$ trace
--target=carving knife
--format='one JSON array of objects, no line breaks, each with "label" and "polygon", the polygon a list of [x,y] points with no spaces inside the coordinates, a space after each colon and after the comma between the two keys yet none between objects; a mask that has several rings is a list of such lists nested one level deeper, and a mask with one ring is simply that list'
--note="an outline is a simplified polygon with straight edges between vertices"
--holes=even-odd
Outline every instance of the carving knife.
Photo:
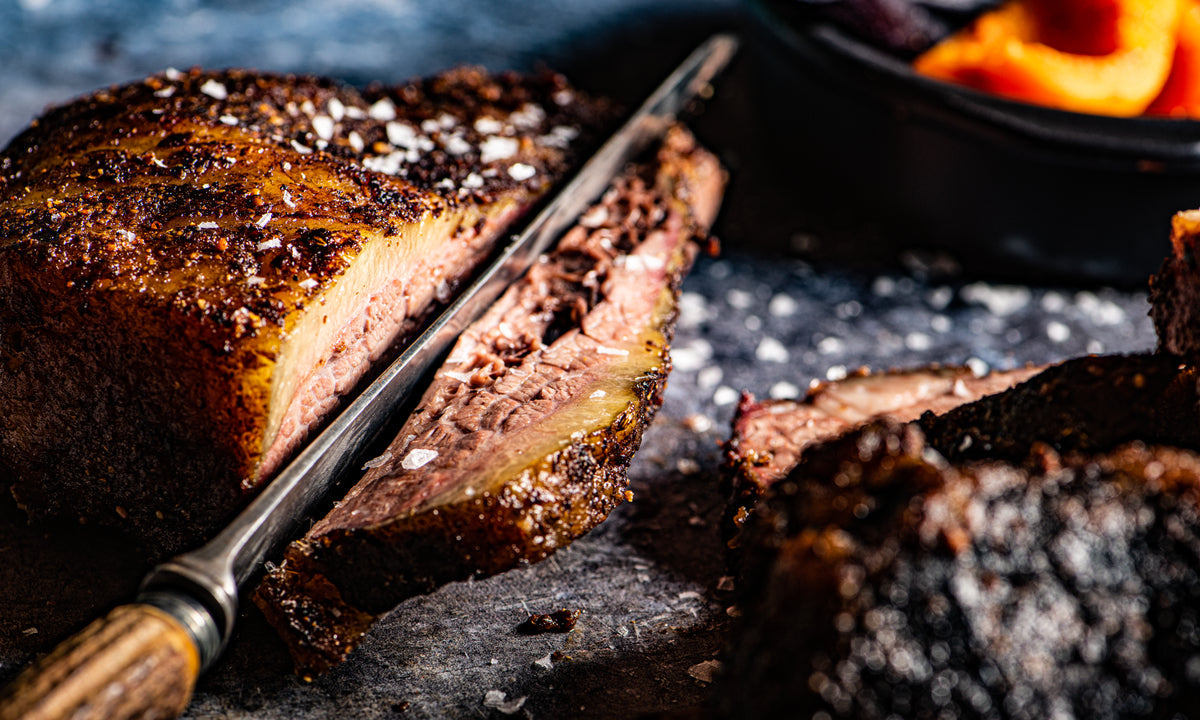
[{"label": "carving knife", "polygon": [[175,717],[186,709],[199,674],[216,660],[228,643],[238,612],[239,593],[257,579],[263,564],[296,535],[302,521],[328,500],[338,479],[354,469],[361,453],[383,432],[393,414],[426,373],[442,358],[456,338],[579,217],[626,164],[664,132],[688,103],[704,92],[737,50],[737,39],[724,34],[711,37],[687,58],[478,277],[416,340],[278,475],[231,524],[204,546],[156,566],[147,576],[134,603],[118,607],[67,640],[29,668],[0,693],[0,720],[75,718]]}]

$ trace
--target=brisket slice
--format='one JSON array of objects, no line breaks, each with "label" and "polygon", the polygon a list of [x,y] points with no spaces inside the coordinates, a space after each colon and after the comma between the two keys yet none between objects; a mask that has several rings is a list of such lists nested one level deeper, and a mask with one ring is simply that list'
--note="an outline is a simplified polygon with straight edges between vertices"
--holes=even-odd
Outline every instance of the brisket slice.
[{"label": "brisket slice", "polygon": [[227,519],[286,459],[376,361],[415,329],[490,252],[497,236],[559,178],[610,111],[575,92],[559,76],[492,76],[466,68],[400,87],[356,91],[328,80],[237,71],[170,73],[97,93],[46,113],[0,155],[0,464],[13,469],[13,493],[31,517],[59,516],[120,525],[147,540],[160,553],[188,545]]},{"label": "brisket slice", "polygon": [[919,421],[931,446],[954,461],[989,457],[1019,462],[1040,442],[1063,452],[1100,452],[1134,440],[1200,450],[1200,402],[1197,369],[1166,353],[1122,356],[1092,356],[1069,360],[1050,368],[1010,390],[940,414],[925,413]]},{"label": "brisket slice", "polygon": [[730,717],[932,718],[1187,717],[1200,705],[1200,601],[1200,457],[1189,451],[1132,443],[1100,455],[1059,455],[1042,444],[1019,466],[992,460],[952,465],[925,442],[918,426],[880,421],[808,450],[797,469],[774,486],[751,520],[747,533],[742,626],[728,660],[721,698],[723,714]]},{"label": "brisket slice", "polygon": [[1196,239],[1200,236],[1200,210],[1188,210],[1176,214],[1172,220],[1171,252],[1165,259],[1158,274],[1150,279],[1151,316],[1155,326],[1160,350],[1189,358],[1200,357],[1200,261],[1197,257]]},{"label": "brisket slice", "polygon": [[731,536],[731,545],[737,545],[737,530],[742,527],[754,506],[772,484],[786,476],[799,461],[805,448],[813,443],[832,438],[871,419],[886,418],[902,422],[914,420],[926,412],[942,413],[958,406],[1004,390],[1034,375],[1040,368],[1028,367],[978,376],[969,369],[961,367],[928,367],[875,373],[862,370],[843,380],[815,384],[803,399],[756,401],[752,395],[744,395],[734,417],[731,438],[725,445],[726,468],[730,483],[731,500],[725,529]]},{"label": "brisket slice", "polygon": [[389,449],[335,509],[287,549],[283,563],[266,577],[253,598],[290,647],[300,673],[320,673],[345,658],[375,621],[401,601],[451,581],[487,576],[540,560],[596,526],[626,495],[626,470],[660,401],[669,368],[668,345],[676,312],[677,287],[719,205],[725,177],[715,158],[678,127],[670,134],[652,162],[630,169],[530,272],[465,333]]}]

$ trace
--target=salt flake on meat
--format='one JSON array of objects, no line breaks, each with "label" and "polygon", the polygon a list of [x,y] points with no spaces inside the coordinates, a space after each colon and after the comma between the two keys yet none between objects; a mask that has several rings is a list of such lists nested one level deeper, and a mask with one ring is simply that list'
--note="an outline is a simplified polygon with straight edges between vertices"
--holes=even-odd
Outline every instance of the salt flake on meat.
[{"label": "salt flake on meat", "polygon": [[427,464],[438,456],[438,451],[430,449],[418,448],[409,452],[404,458],[401,463],[401,467],[406,470],[412,470],[417,469]]}]

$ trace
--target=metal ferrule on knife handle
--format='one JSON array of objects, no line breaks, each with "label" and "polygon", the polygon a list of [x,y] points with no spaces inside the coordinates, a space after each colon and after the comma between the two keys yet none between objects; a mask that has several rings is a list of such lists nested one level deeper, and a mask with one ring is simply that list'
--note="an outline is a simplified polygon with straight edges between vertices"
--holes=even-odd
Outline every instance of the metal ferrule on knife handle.
[{"label": "metal ferrule on knife handle", "polygon": [[173,717],[185,709],[200,672],[212,664],[228,642],[238,610],[238,591],[256,577],[263,563],[293,537],[301,521],[326,499],[337,479],[353,469],[361,451],[382,432],[391,414],[467,326],[475,319],[560,236],[638,153],[662,135],[688,102],[704,91],[737,50],[736,38],[717,34],[692,53],[483,272],[477,280],[266,487],[236,519],[205,546],[157,566],[146,578],[137,602],[116,609],[72,637],[28,669],[0,694],[0,720],[23,718],[86,718]]}]

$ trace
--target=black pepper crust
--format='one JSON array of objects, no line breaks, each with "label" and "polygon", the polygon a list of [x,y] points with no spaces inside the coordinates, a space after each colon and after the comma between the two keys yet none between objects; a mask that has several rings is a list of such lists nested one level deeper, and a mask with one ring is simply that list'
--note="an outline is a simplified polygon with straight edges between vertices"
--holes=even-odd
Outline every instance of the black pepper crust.
[{"label": "black pepper crust", "polygon": [[[152,553],[167,554],[193,544],[229,518],[266,479],[261,472],[274,373],[284,341],[311,312],[322,312],[325,296],[373,243],[407,243],[435,218],[452,220],[453,255],[481,261],[506,224],[529,208],[579,159],[613,115],[608,105],[571,89],[560,75],[490,75],[469,67],[395,88],[356,90],[322,78],[264,74],[244,70],[172,72],[99,92],[47,112],[0,154],[0,405],[0,462],[13,468],[12,491],[32,519],[60,517],[117,525],[146,541]],[[409,298],[431,294],[431,278],[394,278],[406,284],[404,332],[412,332],[427,309]],[[455,259],[444,282],[448,288],[473,266]]]},{"label": "black pepper crust", "polygon": [[1200,701],[1200,458],[1188,451],[1133,443],[1101,455],[1060,455],[1041,444],[1018,466],[990,461],[951,465],[927,444],[915,424],[876,423],[809,450],[795,472],[773,488],[750,522],[741,630],[728,659],[720,710],[727,717],[933,718],[1192,717]]},{"label": "black pepper crust", "polygon": [[[166,296],[175,308],[220,325],[253,332],[242,307],[264,322],[277,324],[344,270],[361,249],[364,233],[394,233],[400,225],[465,204],[487,205],[505,194],[537,192],[568,168],[574,156],[562,150],[579,134],[592,134],[613,112],[575,92],[560,75],[489,75],[477,69],[461,69],[399,87],[373,87],[361,92],[324,78],[272,75],[241,71],[173,73],[106,90],[49,111],[0,154],[0,253],[19,256],[77,290],[122,290],[150,297]],[[489,137],[512,155],[484,162]],[[506,169],[519,160],[534,173],[517,181]],[[307,278],[318,283],[299,290],[295,284]]]}]

